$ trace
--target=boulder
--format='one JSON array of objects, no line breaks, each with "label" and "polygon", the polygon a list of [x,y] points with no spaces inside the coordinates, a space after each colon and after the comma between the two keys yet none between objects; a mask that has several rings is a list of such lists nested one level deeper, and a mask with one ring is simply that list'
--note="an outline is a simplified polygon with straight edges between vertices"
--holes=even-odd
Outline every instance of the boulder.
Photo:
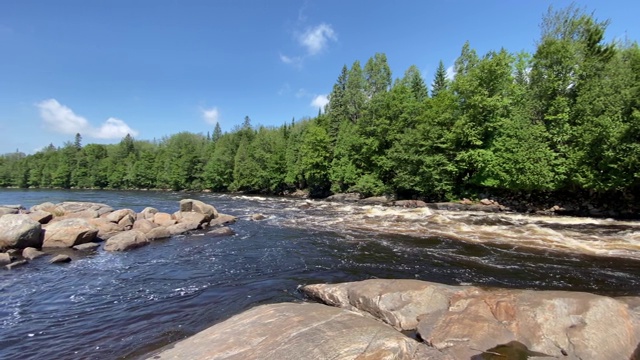
[{"label": "boulder", "polygon": [[229,236],[236,234],[233,230],[228,227],[221,227],[208,232],[207,233],[208,235],[212,237],[216,237]]},{"label": "boulder", "polygon": [[207,216],[204,214],[193,212],[183,212],[179,211],[175,213],[174,212],[173,216],[178,222],[182,222],[195,223],[201,224],[207,222]]},{"label": "boulder", "polygon": [[426,202],[419,200],[397,200],[392,203],[393,206],[395,206],[407,208],[416,208],[425,207],[427,206]]},{"label": "boulder", "polygon": [[50,202],[46,202],[41,204],[32,206],[29,210],[31,212],[39,211],[43,211],[52,212],[49,210],[52,210],[56,208],[56,205]]},{"label": "boulder", "polygon": [[388,204],[390,201],[389,197],[383,196],[378,196],[376,197],[370,197],[359,200],[358,199],[358,204],[365,205],[384,205]]},{"label": "boulder", "polygon": [[267,217],[262,214],[253,214],[250,216],[250,220],[253,221],[258,221],[266,219],[266,218]]},{"label": "boulder", "polygon": [[157,212],[159,213],[154,214],[153,222],[158,225],[163,226],[170,226],[176,224],[176,220],[173,218],[171,214],[161,212]]},{"label": "boulder", "polygon": [[183,222],[181,223],[176,224],[166,227],[166,228],[169,232],[172,235],[176,235],[195,230],[200,228],[200,223],[192,222]]},{"label": "boulder", "polygon": [[188,199],[184,199],[180,201],[180,212],[192,212],[199,213],[205,215],[206,221],[210,221],[211,219],[215,219],[218,215],[217,210],[213,206],[198,200]]},{"label": "boulder", "polygon": [[87,243],[86,243],[74,246],[73,249],[80,251],[92,251],[97,249],[100,245],[99,243],[91,242]]},{"label": "boulder", "polygon": [[61,254],[55,256],[48,262],[52,264],[57,263],[66,263],[71,262],[72,259],[67,255]]},{"label": "boulder", "polygon": [[94,219],[89,219],[88,221],[91,226],[95,227],[98,231],[97,238],[105,240],[118,233],[124,231],[124,228],[118,224],[110,221],[104,218],[98,218]]},{"label": "boulder", "polygon": [[[58,209],[61,209],[64,213],[64,215],[68,215],[72,213],[77,213],[89,210],[92,210],[96,212],[98,216],[102,216],[102,215],[113,211],[113,208],[105,204],[88,202],[63,202],[54,206]],[[41,210],[46,210],[45,208]]]},{"label": "boulder", "polygon": [[464,205],[472,205],[473,203],[473,201],[467,198],[462,198],[464,199],[460,200],[460,203]]},{"label": "boulder", "polygon": [[129,209],[119,209],[121,210],[116,210],[107,214],[103,215],[104,218],[114,223],[118,223],[124,218],[128,216],[131,216],[135,221],[136,214],[133,210]]},{"label": "boulder", "polygon": [[42,240],[41,236],[42,228],[40,223],[31,219],[27,214],[8,214],[0,217],[0,248],[4,249],[11,248],[42,247]]},{"label": "boulder", "polygon": [[91,219],[98,218],[100,215],[98,211],[91,209],[85,209],[85,210],[74,212],[65,213],[65,215],[61,217],[66,218],[76,218]]},{"label": "boulder", "polygon": [[236,359],[240,360],[275,359],[283,360],[306,359],[412,359],[419,355],[426,359],[448,359],[434,351],[430,351],[428,347],[373,319],[361,316],[351,312],[318,304],[304,303],[300,304],[284,303],[258,306],[202,331],[191,337],[174,344],[169,348],[148,357],[148,359],[189,359],[193,360],[216,359]]},{"label": "boulder", "polygon": [[12,256],[10,254],[6,253],[0,253],[0,265],[6,265],[10,263],[14,260]]},{"label": "boulder", "polygon": [[6,268],[10,270],[14,268],[22,266],[28,264],[28,261],[24,260],[19,260],[21,261],[16,261],[9,264],[5,265]]},{"label": "boulder", "polygon": [[149,241],[143,233],[136,230],[129,230],[115,235],[108,240],[105,244],[104,249],[107,251],[125,251],[148,245]]},{"label": "boulder", "polygon": [[325,199],[326,201],[339,202],[356,202],[360,200],[361,199],[361,195],[357,193],[338,193],[340,194],[335,194],[330,196]]},{"label": "boulder", "polygon": [[26,247],[22,252],[22,257],[28,260],[32,260],[41,256],[45,255],[45,253],[36,249],[37,248],[30,247]]},{"label": "boulder", "polygon": [[426,343],[456,359],[479,359],[483,351],[504,348],[568,359],[630,359],[640,341],[640,314],[634,304],[640,304],[640,300],[618,299],[586,293],[561,291],[506,290],[502,289],[487,290],[471,286],[451,286],[414,280],[375,280],[332,285],[310,285],[303,288],[305,293],[328,304],[354,310],[379,319],[398,329],[407,330],[416,328],[419,335]]},{"label": "boulder", "polygon": [[41,210],[37,210],[29,213],[28,216],[35,221],[40,222],[38,223],[44,224],[48,223],[53,218],[53,214],[49,212]]},{"label": "boulder", "polygon": [[493,205],[493,201],[485,198],[480,200],[480,204],[485,205]]},{"label": "boulder", "polygon": [[92,226],[86,219],[78,218],[73,218],[69,219],[64,219],[46,226],[45,231],[43,247],[65,247],[69,248],[81,244],[94,241],[99,231],[99,230]]},{"label": "boulder", "polygon": [[136,220],[135,214],[126,214],[119,222],[118,220],[118,225],[124,228],[124,230],[131,230]]},{"label": "boulder", "polygon": [[156,224],[149,220],[145,219],[140,219],[134,222],[132,229],[137,230],[146,234],[147,233],[154,228],[160,226]]},{"label": "boulder", "polygon": [[209,222],[209,226],[222,226],[232,224],[236,222],[237,221],[237,217],[225,214],[219,214],[217,218],[212,220]]},{"label": "boulder", "polygon": [[153,221],[154,217],[155,214],[159,212],[156,208],[150,207],[146,207],[146,208],[142,210],[139,214],[144,219],[148,220]]},{"label": "boulder", "polygon": [[18,214],[19,212],[19,210],[15,208],[4,206],[0,206],[0,216],[6,215],[9,214]]},{"label": "boulder", "polygon": [[148,232],[145,234],[149,240],[153,240],[167,238],[171,237],[171,233],[167,229],[166,227],[159,226],[152,229]]}]

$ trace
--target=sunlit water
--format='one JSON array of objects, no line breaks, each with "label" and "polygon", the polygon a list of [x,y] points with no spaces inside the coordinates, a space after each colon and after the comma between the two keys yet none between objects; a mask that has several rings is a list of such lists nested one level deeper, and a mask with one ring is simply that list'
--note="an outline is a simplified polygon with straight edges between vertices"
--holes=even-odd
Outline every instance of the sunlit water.
[{"label": "sunlit water", "polygon": [[[233,227],[237,234],[227,238],[213,238],[196,234],[157,241],[146,247],[123,253],[73,254],[74,261],[63,265],[50,265],[44,257],[21,268],[0,271],[0,358],[67,359],[103,359],[136,358],[173,341],[178,340],[258,304],[304,300],[297,288],[302,285],[320,282],[341,282],[373,278],[409,278],[456,284],[538,289],[563,289],[613,295],[638,295],[640,291],[640,223],[584,218],[549,217],[358,206],[326,202],[242,196],[161,192],[53,191],[0,190],[0,204],[21,204],[27,207],[46,201],[91,201],[105,203],[115,208],[129,208],[138,211],[150,205],[162,211],[175,212],[181,198],[196,198],[212,204],[221,212],[242,217]],[[263,213],[269,217],[261,222],[248,221],[246,215]]]}]

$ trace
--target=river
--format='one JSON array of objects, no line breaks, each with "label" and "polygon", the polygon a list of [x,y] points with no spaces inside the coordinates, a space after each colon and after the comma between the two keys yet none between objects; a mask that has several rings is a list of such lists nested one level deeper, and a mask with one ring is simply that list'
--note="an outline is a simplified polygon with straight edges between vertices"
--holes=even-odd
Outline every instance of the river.
[{"label": "river", "polygon": [[[552,217],[358,206],[316,201],[304,206],[306,201],[282,198],[199,193],[127,191],[9,190],[0,190],[0,204],[20,204],[27,207],[44,202],[79,201],[101,202],[116,208],[130,208],[138,212],[148,205],[170,213],[177,210],[179,199],[194,198],[212,204],[221,212],[242,217],[233,227],[237,235],[224,238],[211,238],[201,234],[177,236],[125,253],[98,252],[87,256],[73,252],[73,262],[62,265],[50,265],[43,257],[14,270],[0,270],[0,358],[43,359],[134,359],[259,304],[304,300],[297,288],[309,283],[354,281],[372,278],[411,278],[445,283],[516,288],[574,290],[609,295],[640,295],[640,223],[603,219]],[[263,221],[248,221],[246,215],[261,213],[268,217]]]}]

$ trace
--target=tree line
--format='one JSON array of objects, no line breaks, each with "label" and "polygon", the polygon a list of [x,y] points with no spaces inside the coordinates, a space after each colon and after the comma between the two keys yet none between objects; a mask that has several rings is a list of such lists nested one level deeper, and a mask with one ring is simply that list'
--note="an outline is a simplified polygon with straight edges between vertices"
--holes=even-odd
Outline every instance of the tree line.
[{"label": "tree line", "polygon": [[34,154],[11,153],[0,156],[0,186],[29,187],[202,190],[259,192],[277,194],[303,188],[318,196],[341,192],[359,192],[365,195],[394,194],[401,198],[450,199],[488,190],[512,192],[575,192],[637,194],[640,189],[640,47],[629,40],[605,42],[606,21],[601,21],[573,6],[559,11],[550,10],[541,23],[541,36],[533,53],[498,50],[479,55],[468,42],[463,45],[450,79],[442,61],[429,87],[417,67],[412,65],[402,76],[394,80],[385,54],[377,53],[362,66],[359,61],[342,68],[330,94],[328,106],[317,117],[283,124],[277,127],[253,126],[249,118],[233,130],[223,134],[218,124],[211,135],[183,132],[155,141],[140,141],[128,136],[114,145],[82,144],[80,135],[60,148],[50,146]]}]

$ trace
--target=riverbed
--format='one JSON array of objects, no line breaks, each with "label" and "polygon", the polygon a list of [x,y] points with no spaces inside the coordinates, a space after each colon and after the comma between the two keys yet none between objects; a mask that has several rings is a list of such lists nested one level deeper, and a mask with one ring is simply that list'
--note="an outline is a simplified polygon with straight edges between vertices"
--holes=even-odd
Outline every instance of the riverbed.
[{"label": "riverbed", "polygon": [[[133,359],[169,343],[193,334],[211,325],[259,304],[304,300],[297,288],[310,283],[352,281],[373,278],[411,278],[444,283],[516,288],[573,290],[609,295],[640,295],[640,223],[602,219],[532,216],[517,214],[498,214],[363,206],[282,198],[181,192],[125,191],[0,190],[0,204],[20,204],[27,207],[47,201],[91,201],[139,211],[148,205],[170,213],[177,210],[179,199],[194,198],[212,204],[221,212],[241,217],[232,227],[237,235],[224,238],[213,238],[199,233],[153,242],[150,246],[123,253],[98,252],[91,254],[72,253],[73,262],[62,265],[49,265],[46,259],[37,259],[22,268],[0,271],[0,358],[113,359]],[[248,216],[257,213],[267,215],[266,221],[249,221]]]}]

